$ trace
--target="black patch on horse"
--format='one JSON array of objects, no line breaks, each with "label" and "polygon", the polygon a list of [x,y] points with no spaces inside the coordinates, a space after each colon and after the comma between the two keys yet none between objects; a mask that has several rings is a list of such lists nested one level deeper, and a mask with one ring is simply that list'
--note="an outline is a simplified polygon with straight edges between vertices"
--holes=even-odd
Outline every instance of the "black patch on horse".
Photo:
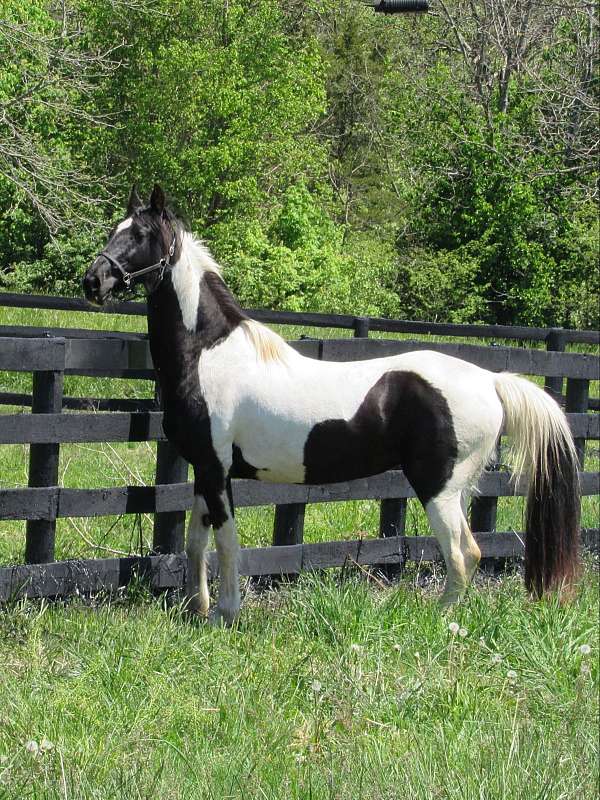
[{"label": "black patch on horse", "polygon": [[369,391],[351,420],[336,419],[326,420],[314,426],[308,436],[304,447],[305,483],[314,484],[345,481],[380,473],[400,466],[424,505],[441,491],[452,473],[457,455],[457,441],[448,404],[441,393],[416,373],[401,371],[391,371],[384,374]]},{"label": "black patch on horse", "polygon": [[233,463],[230,475],[235,478],[240,478],[256,480],[257,478],[257,468],[245,460],[239,447],[234,444],[233,447]]},{"label": "black patch on horse", "polygon": [[205,275],[201,285],[197,330],[189,331],[184,325],[178,300],[169,275],[165,276],[157,291],[148,296],[148,327],[151,352],[160,387],[163,412],[163,426],[166,436],[183,458],[192,464],[195,476],[194,493],[203,495],[207,503],[212,525],[218,529],[229,518],[222,497],[227,488],[225,472],[213,446],[209,414],[199,381],[198,364],[202,350],[213,346],[228,336],[241,320],[227,309],[223,310],[206,294],[211,286],[224,285],[217,275],[207,281]]}]

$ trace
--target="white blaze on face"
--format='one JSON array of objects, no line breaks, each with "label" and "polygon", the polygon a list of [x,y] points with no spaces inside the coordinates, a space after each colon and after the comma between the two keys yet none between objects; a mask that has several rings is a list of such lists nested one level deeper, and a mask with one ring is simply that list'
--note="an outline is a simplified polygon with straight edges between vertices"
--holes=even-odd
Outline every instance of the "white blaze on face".
[{"label": "white blaze on face", "polygon": [[127,229],[128,228],[132,225],[132,217],[128,217],[118,225],[116,229],[115,234]]}]

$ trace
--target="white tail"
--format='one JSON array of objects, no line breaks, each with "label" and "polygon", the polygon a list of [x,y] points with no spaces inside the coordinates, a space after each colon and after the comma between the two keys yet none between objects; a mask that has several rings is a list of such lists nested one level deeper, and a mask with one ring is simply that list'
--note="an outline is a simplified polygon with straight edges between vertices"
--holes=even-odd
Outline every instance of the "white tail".
[{"label": "white tail", "polygon": [[525,560],[525,582],[528,589],[538,596],[550,589],[568,589],[577,575],[580,505],[578,469],[578,459],[572,436],[565,416],[556,402],[546,393],[530,381],[515,375],[504,373],[495,377],[496,390],[504,409],[506,434],[510,437],[513,467],[516,474],[526,473],[530,480],[526,517]]},{"label": "white tail", "polygon": [[530,381],[519,376],[509,373],[500,373],[495,378],[496,390],[504,409],[506,434],[510,437],[510,448],[509,461],[516,476],[527,475],[530,480],[549,479],[549,457],[552,452],[557,462],[563,454],[576,461],[576,453],[571,433],[565,416],[556,402],[544,391]]}]

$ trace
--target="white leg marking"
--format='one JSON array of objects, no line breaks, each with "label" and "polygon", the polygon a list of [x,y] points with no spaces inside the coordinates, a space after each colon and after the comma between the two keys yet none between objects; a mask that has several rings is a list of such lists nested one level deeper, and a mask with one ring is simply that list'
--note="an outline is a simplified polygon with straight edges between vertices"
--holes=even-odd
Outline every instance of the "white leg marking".
[{"label": "white leg marking", "polygon": [[[239,612],[241,603],[238,570],[239,552],[240,548],[234,519],[230,516],[220,528],[215,530],[215,540],[219,563],[220,582],[217,609],[215,621],[230,624],[234,622]],[[223,499],[225,507],[229,508],[227,498],[224,494]]]},{"label": "white leg marking", "polygon": [[431,526],[435,533],[445,560],[447,571],[446,585],[440,601],[443,606],[447,606],[459,600],[465,592],[479,561],[480,552],[461,509],[461,494],[455,491],[447,494],[443,493],[427,503],[426,510]]},{"label": "white leg marking", "polygon": [[206,616],[209,608],[209,597],[207,577],[207,571],[205,555],[208,542],[210,526],[205,524],[205,520],[208,510],[205,500],[201,495],[195,495],[188,530],[186,548],[188,558],[186,590],[187,608],[191,611]]}]

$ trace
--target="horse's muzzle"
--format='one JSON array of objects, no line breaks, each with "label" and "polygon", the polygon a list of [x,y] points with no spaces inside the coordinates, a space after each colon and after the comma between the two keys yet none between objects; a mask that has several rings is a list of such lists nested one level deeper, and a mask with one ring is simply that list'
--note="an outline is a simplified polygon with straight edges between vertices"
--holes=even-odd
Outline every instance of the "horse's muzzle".
[{"label": "horse's muzzle", "polygon": [[88,302],[97,305],[104,305],[110,298],[112,289],[118,283],[118,279],[112,273],[111,267],[104,258],[98,257],[90,268],[86,273],[82,281],[82,286],[85,297]]}]

